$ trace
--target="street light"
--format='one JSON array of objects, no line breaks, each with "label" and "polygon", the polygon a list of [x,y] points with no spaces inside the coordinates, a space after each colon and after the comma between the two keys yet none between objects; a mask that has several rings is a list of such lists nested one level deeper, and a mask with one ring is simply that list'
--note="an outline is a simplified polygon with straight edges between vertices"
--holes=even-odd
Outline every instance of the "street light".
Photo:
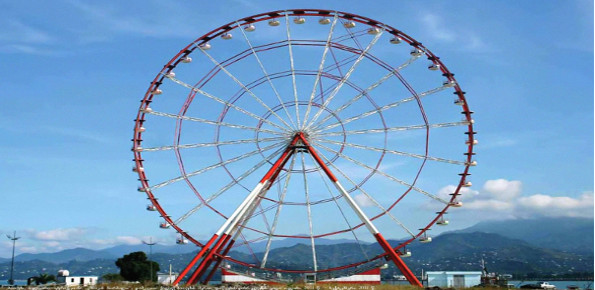
[{"label": "street light", "polygon": [[151,260],[152,254],[152,246],[158,243],[152,241],[152,237],[150,237],[150,241],[149,242],[143,241],[142,242],[147,245],[149,246],[150,250],[149,256],[150,268],[150,281],[153,282],[153,269],[152,265],[153,261]]},{"label": "street light", "polygon": [[7,235],[6,234],[7,238],[8,238],[13,241],[12,257],[11,264],[11,268],[10,277],[8,281],[9,286],[10,285],[14,285],[13,275],[14,261],[15,248],[16,240],[20,239],[20,237],[16,237],[16,231],[14,231],[13,236]]}]

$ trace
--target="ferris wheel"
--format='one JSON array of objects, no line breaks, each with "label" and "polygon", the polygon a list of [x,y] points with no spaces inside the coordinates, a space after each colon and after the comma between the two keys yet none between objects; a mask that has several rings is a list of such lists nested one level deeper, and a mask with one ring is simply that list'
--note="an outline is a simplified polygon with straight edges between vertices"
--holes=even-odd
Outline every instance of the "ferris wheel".
[{"label": "ferris wheel", "polygon": [[[161,229],[173,228],[180,236],[178,243],[193,243],[199,247],[198,253],[181,272],[174,284],[208,282],[221,265],[260,274],[267,279],[280,281],[291,275],[310,273],[331,277],[379,265],[385,259],[393,262],[412,285],[422,285],[401,259],[412,254],[405,247],[415,241],[426,243],[432,241],[428,231],[435,225],[448,225],[445,215],[450,208],[463,206],[460,197],[464,188],[471,186],[469,168],[475,165],[473,149],[476,142],[472,116],[463,91],[441,59],[412,37],[386,24],[355,14],[327,10],[305,9],[274,11],[243,18],[223,25],[198,38],[178,52],[151,81],[135,119],[133,148],[135,167],[141,184],[138,190],[146,194],[150,202],[146,209],[159,213]],[[347,242],[350,250],[330,257],[328,243]],[[278,248],[292,246],[297,257],[286,257]]]}]

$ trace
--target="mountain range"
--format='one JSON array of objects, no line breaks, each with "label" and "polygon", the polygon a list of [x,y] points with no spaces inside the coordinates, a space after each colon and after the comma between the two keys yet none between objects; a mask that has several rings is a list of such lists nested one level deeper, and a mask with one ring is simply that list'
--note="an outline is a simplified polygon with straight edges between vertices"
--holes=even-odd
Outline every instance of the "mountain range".
[{"label": "mountain range", "polygon": [[[423,270],[480,270],[479,262],[482,258],[487,261],[488,269],[492,271],[521,275],[545,275],[575,273],[593,273],[593,220],[574,218],[524,220],[483,222],[466,229],[445,233],[434,238],[432,243],[428,244],[414,242],[407,247],[414,254],[404,260],[415,273],[419,273]],[[74,275],[97,275],[118,272],[113,261],[125,254],[136,251],[147,251],[147,245],[122,245],[102,250],[92,250],[81,248],[66,250],[54,253],[30,254],[22,254],[15,257],[15,277],[26,278],[43,272],[54,273],[59,269],[68,269]],[[381,252],[377,244],[357,244],[350,240],[317,239],[316,251],[319,269],[357,261],[360,257],[354,254],[363,251],[371,255]],[[272,267],[299,268],[313,264],[309,241],[286,239],[270,252],[268,265]],[[180,271],[193,256],[197,247],[154,245],[152,259],[160,263],[162,270],[167,270],[171,264],[174,271]],[[0,260],[0,279],[6,279],[11,260]],[[244,252],[231,252],[232,257],[254,263],[254,257]],[[257,258],[262,258],[265,242],[254,244],[253,249]],[[383,276],[390,277],[399,272],[392,264],[388,269],[383,271]],[[388,241],[395,245],[399,241]]]}]

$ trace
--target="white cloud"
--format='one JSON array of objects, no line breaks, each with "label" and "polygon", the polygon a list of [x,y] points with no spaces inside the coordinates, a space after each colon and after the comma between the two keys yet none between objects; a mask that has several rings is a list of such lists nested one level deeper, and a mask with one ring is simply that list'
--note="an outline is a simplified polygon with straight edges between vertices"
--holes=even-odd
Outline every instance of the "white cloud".
[{"label": "white cloud", "polygon": [[115,240],[118,244],[135,245],[141,244],[142,242],[142,240],[141,239],[137,237],[127,236],[117,236]]},{"label": "white cloud", "polygon": [[[450,200],[451,197],[450,194],[454,193],[457,187],[453,185],[449,185],[444,187],[439,190],[437,195],[442,199],[446,200]],[[478,195],[480,193],[477,191],[475,191],[467,187],[462,187],[459,191],[460,195],[459,200],[464,200],[472,198]]]},{"label": "white cloud", "polygon": [[50,230],[37,232],[32,235],[32,238],[37,240],[52,241],[68,241],[77,239],[81,239],[84,235],[88,233],[88,229],[80,228],[61,228],[57,229]]},{"label": "white cloud", "polygon": [[13,19],[3,19],[0,23],[5,29],[0,30],[0,41],[10,43],[21,43],[35,44],[48,43],[54,40],[49,34],[41,30],[25,24],[20,21]]},{"label": "white cloud", "polygon": [[[504,179],[487,180],[480,191],[474,191],[467,188],[461,188],[461,193],[460,200],[464,201],[464,208],[474,212],[474,217],[481,216],[487,218],[527,218],[544,216],[559,217],[593,217],[594,201],[593,192],[585,193],[578,197],[562,196],[555,196],[540,194],[536,194],[528,196],[522,196],[522,181],[511,181]],[[437,195],[444,199],[449,198],[448,193],[451,193],[457,188],[453,185],[448,185],[439,190]],[[477,215],[478,211],[482,215]]]},{"label": "white cloud", "polygon": [[577,198],[573,198],[565,196],[554,197],[548,195],[538,194],[527,197],[519,198],[518,203],[520,208],[530,214],[536,214],[544,216],[559,216],[582,217],[593,217],[594,199],[593,193],[585,193]]},{"label": "white cloud", "polygon": [[475,210],[482,210],[489,209],[497,211],[508,210],[512,209],[513,208],[513,204],[508,202],[497,200],[475,200],[464,204],[465,208]]},{"label": "white cloud", "polygon": [[446,21],[436,14],[430,13],[426,13],[420,17],[422,24],[425,28],[424,32],[428,33],[428,37],[442,42],[451,43],[456,43],[458,47],[468,51],[487,50],[488,46],[478,34],[472,31],[470,27],[454,27],[447,25]]},{"label": "white cloud", "polygon": [[447,27],[440,18],[436,15],[429,13],[422,17],[422,21],[426,27],[426,30],[430,33],[433,38],[444,41],[451,42],[456,40],[456,34],[445,28]]},{"label": "white cloud", "polygon": [[508,201],[514,199],[520,195],[522,190],[522,183],[519,181],[510,181],[503,179],[498,179],[494,180],[488,180],[484,185],[481,191],[491,195],[491,197],[497,200]]}]

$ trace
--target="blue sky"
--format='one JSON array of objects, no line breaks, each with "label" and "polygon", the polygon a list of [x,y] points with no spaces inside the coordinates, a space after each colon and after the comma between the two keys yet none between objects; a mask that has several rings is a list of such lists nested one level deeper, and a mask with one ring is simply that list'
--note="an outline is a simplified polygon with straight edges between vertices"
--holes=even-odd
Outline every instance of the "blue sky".
[{"label": "blue sky", "polygon": [[[132,155],[130,151],[133,123],[141,99],[154,76],[175,53],[201,35],[225,23],[257,13],[288,8],[307,7],[351,12],[384,22],[412,36],[441,57],[466,92],[475,120],[479,143],[476,149],[479,165],[472,169],[474,186],[467,193],[464,208],[450,215],[452,229],[466,227],[484,219],[524,218],[546,216],[593,216],[593,1],[519,1],[430,1],[422,2],[376,1],[372,4],[356,1],[292,1],[290,7],[278,1],[225,1],[182,2],[148,1],[107,2],[77,1],[3,1],[0,15],[0,62],[2,66],[0,120],[0,193],[0,232],[8,234],[15,229],[22,238],[18,243],[17,253],[54,251],[74,247],[101,248],[123,243],[134,244],[150,236],[164,244],[174,244],[175,232],[158,229],[159,217],[145,211],[146,199],[136,191],[137,177],[130,171]],[[431,191],[437,195],[446,194],[456,180],[438,180]],[[5,239],[0,245],[0,257],[10,256],[10,243]],[[212,229],[205,230],[205,238]]]}]

